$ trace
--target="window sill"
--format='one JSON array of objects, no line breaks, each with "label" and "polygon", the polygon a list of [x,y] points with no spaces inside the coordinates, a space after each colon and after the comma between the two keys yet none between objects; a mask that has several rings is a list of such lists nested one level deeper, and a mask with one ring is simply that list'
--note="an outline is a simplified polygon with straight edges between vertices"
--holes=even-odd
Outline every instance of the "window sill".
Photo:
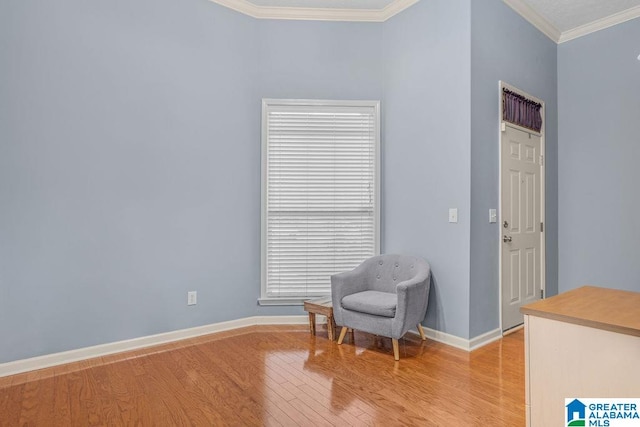
[{"label": "window sill", "polygon": [[276,298],[272,297],[270,298],[259,298],[257,303],[261,306],[302,306],[305,301],[312,300],[318,297],[288,297]]}]

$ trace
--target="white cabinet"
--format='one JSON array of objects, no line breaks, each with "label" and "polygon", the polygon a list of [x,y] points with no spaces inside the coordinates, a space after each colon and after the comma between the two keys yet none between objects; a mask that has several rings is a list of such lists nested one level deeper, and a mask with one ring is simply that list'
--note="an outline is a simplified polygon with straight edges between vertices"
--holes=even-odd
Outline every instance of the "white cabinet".
[{"label": "white cabinet", "polygon": [[522,311],[525,315],[525,385],[527,425],[533,427],[566,425],[565,410],[565,398],[640,398],[640,293],[591,287],[584,287],[523,307]]}]

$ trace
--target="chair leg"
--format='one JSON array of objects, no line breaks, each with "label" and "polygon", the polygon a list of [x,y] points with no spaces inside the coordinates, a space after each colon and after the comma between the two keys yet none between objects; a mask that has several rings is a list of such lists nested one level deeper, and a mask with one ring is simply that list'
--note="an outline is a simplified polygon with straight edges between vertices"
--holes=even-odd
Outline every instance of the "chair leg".
[{"label": "chair leg", "polygon": [[419,324],[417,324],[417,328],[421,337],[421,338],[424,342],[426,339],[426,337],[422,326],[419,322]]},{"label": "chair leg", "polygon": [[399,361],[399,351],[398,340],[396,339],[392,339],[393,348],[394,354],[394,359],[397,361]]},{"label": "chair leg", "polygon": [[346,334],[348,330],[349,329],[345,326],[343,326],[340,333],[338,341],[338,344],[341,345]]}]

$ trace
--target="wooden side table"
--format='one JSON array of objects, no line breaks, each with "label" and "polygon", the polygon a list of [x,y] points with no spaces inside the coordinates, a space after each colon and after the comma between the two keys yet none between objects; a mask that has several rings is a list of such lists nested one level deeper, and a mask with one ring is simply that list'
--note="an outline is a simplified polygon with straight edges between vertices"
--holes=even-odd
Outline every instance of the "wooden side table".
[{"label": "wooden side table", "polygon": [[330,341],[334,341],[334,335],[335,325],[333,317],[332,300],[330,296],[307,301],[304,302],[304,310],[308,312],[309,316],[309,320],[310,332],[315,335],[316,333],[316,314],[327,316],[327,325],[328,337]]}]

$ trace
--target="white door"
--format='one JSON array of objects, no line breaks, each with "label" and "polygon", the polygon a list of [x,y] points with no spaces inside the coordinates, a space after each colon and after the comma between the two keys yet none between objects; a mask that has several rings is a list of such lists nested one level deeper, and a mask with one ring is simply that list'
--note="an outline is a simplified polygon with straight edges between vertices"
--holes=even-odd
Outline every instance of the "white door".
[{"label": "white door", "polygon": [[541,165],[543,160],[541,156],[541,140],[540,136],[506,125],[502,134],[501,163],[502,172],[501,202],[502,288],[502,330],[508,330],[523,323],[523,316],[520,312],[520,307],[540,299],[542,287],[542,267],[541,214],[542,198]]}]

